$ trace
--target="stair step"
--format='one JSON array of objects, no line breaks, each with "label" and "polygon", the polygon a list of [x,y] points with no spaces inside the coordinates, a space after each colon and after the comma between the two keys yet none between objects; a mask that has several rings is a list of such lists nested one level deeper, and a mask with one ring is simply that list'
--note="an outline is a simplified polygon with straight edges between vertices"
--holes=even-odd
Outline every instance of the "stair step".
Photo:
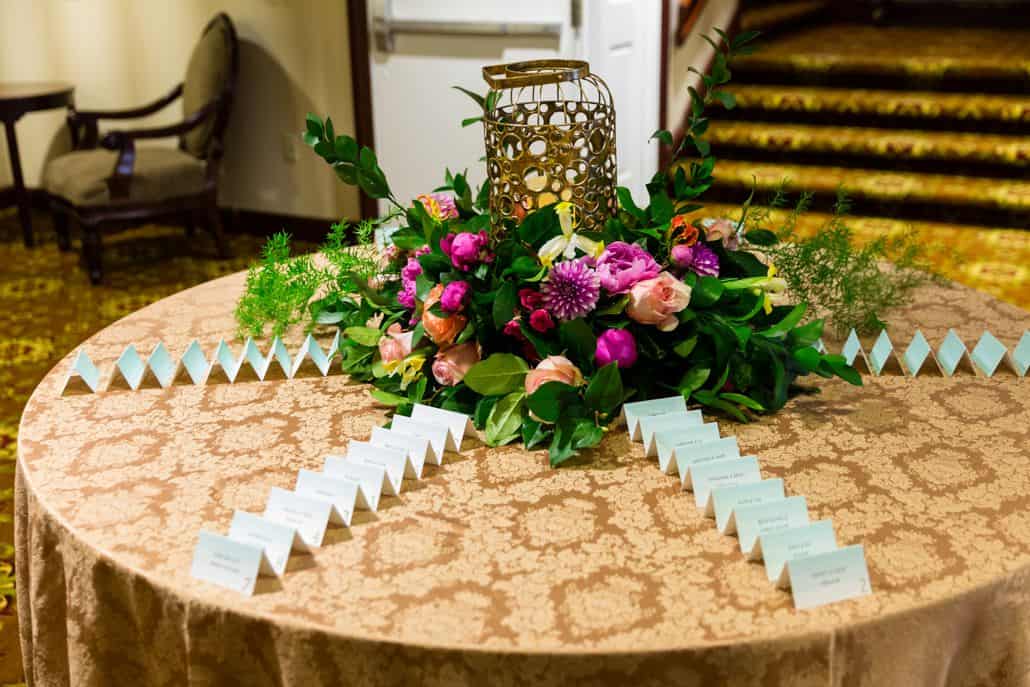
[{"label": "stair step", "polygon": [[835,156],[880,158],[892,164],[898,159],[990,164],[1010,168],[1013,173],[1030,165],[1030,137],[984,134],[888,129],[865,127],[847,127],[741,121],[713,121],[705,137],[715,146],[717,157],[723,148],[748,149],[780,153],[815,153]]},{"label": "stair step", "polygon": [[902,91],[867,89],[825,88],[744,84],[732,84],[730,89],[736,97],[737,108],[725,115],[749,117],[770,117],[774,116],[802,118],[825,116],[839,123],[842,118],[875,118],[876,123],[896,121],[938,128],[943,124],[953,126],[960,123],[981,127],[985,124],[1017,126],[1030,124],[1030,97],[968,93],[944,93],[925,91]]},{"label": "stair step", "polygon": [[887,214],[898,217],[921,217],[987,224],[996,224],[1025,229],[1030,227],[1030,182],[968,176],[887,171],[861,168],[778,164],[720,159],[715,168],[716,183],[708,200],[742,201],[753,187],[759,192],[771,192],[786,182],[786,189],[793,192],[805,191],[815,193],[817,209],[829,206],[841,185],[855,203],[856,212],[868,214]]},{"label": "stair step", "polygon": [[788,78],[792,86],[800,81],[820,84],[832,78],[834,84],[880,88],[910,87],[920,84],[947,89],[957,88],[980,92],[986,90],[1025,93],[1030,82],[1030,31],[980,28],[959,28],[944,30],[940,27],[891,26],[881,27],[855,23],[830,23],[800,29],[761,46],[755,54],[738,59],[732,67],[739,81],[774,83]]},{"label": "stair step", "polygon": [[766,5],[749,8],[742,12],[740,20],[740,29],[744,31],[757,30],[765,34],[789,26],[793,28],[803,22],[807,21],[824,12],[827,8],[827,0],[794,0],[771,3]]}]

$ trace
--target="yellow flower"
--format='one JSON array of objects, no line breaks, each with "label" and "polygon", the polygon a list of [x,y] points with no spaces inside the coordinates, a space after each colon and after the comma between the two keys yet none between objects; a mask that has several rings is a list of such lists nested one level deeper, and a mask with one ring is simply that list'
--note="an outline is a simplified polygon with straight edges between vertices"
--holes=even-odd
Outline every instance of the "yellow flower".
[{"label": "yellow flower", "polygon": [[575,228],[580,224],[579,215],[579,207],[569,202],[560,202],[554,207],[563,233],[547,241],[539,250],[539,257],[544,267],[550,267],[557,258],[571,259],[575,257],[577,249],[590,256],[596,258],[600,256],[604,249],[604,243],[586,238],[575,232]]},{"label": "yellow flower", "polygon": [[786,290],[787,284],[783,278],[776,277],[777,270],[774,264],[770,263],[768,269],[766,278],[759,280],[752,292],[757,295],[764,293],[763,308],[766,315],[770,314],[775,305],[780,305],[784,299],[782,295]]},{"label": "yellow flower", "polygon": [[391,376],[401,373],[401,382],[400,387],[403,391],[409,384],[422,376],[422,368],[427,360],[425,354],[415,354],[399,360],[387,362],[383,362],[383,369]]}]

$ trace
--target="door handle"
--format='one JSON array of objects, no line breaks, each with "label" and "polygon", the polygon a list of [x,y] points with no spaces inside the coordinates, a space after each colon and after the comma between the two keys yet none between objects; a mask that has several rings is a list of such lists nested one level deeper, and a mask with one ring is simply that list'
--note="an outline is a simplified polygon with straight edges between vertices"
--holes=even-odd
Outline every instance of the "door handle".
[{"label": "door handle", "polygon": [[372,28],[377,48],[380,52],[393,52],[395,48],[395,34],[481,36],[528,37],[560,39],[562,28],[562,22],[476,22],[425,20],[406,20],[393,18],[390,11],[390,1],[376,3],[376,11],[372,18]]}]

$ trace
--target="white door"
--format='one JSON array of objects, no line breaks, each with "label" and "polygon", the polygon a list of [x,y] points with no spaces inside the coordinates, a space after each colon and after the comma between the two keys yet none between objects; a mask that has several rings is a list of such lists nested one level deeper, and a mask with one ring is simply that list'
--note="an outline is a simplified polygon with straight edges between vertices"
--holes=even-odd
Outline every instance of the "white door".
[{"label": "white door", "polygon": [[369,0],[371,83],[375,149],[396,196],[402,203],[443,183],[444,167],[457,171],[467,170],[474,188],[485,179],[482,126],[475,124],[462,129],[460,120],[479,115],[477,103],[451,87],[457,85],[481,94],[488,90],[480,71],[484,65],[548,57],[588,59],[592,70],[606,80],[611,88],[616,107],[619,180],[643,201],[644,186],[657,165],[657,146],[646,139],[657,128],[659,95],[660,0],[465,0]]}]

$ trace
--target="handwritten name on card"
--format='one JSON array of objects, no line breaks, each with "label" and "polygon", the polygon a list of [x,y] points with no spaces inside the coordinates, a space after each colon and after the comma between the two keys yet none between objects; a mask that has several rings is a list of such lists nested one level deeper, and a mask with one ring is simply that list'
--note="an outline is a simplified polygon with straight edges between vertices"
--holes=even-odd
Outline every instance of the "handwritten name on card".
[{"label": "handwritten name on card", "polygon": [[672,448],[672,455],[677,467],[683,489],[688,490],[692,489],[692,478],[691,469],[696,465],[714,461],[740,457],[740,451],[735,437],[729,437],[696,444],[676,446]]},{"label": "handwritten name on card", "polygon": [[457,412],[420,404],[415,404],[412,411],[411,418],[419,422],[434,424],[442,424],[447,427],[452,442],[449,448],[454,451],[460,451],[462,442],[466,433],[473,434],[475,430],[468,415]]},{"label": "handwritten name on card", "polygon": [[388,494],[399,495],[401,491],[404,477],[409,468],[410,459],[404,451],[374,445],[370,443],[352,440],[348,442],[347,453],[348,460],[384,467],[387,476]]},{"label": "handwritten name on card", "polygon": [[[376,512],[382,493],[395,494],[387,477],[385,467],[367,464],[341,456],[329,455],[324,458],[323,472],[332,477],[351,480],[357,482],[368,511]],[[361,508],[361,501],[357,503]]]},{"label": "handwritten name on card", "polygon": [[409,460],[406,465],[404,476],[409,479],[421,479],[425,463],[428,461],[436,463],[438,459],[428,439],[424,437],[416,436],[381,427],[375,427],[372,431],[370,443],[374,445],[399,451],[406,453]]},{"label": "handwritten name on card", "polygon": [[768,580],[775,583],[781,576],[784,566],[788,561],[834,550],[837,546],[832,520],[820,520],[803,526],[762,534],[759,538],[758,543],[764,563]]},{"label": "handwritten name on card", "polygon": [[272,487],[264,513],[265,518],[295,528],[307,547],[320,547],[331,516],[331,506],[328,502],[309,498],[281,488]]},{"label": "handwritten name on card", "polygon": [[631,440],[638,441],[642,438],[639,425],[640,418],[648,416],[679,412],[686,412],[686,399],[681,395],[642,401],[624,403],[621,417],[626,421]]},{"label": "handwritten name on card", "polygon": [[263,548],[266,556],[275,575],[284,575],[291,551],[307,549],[294,527],[266,519],[259,515],[243,511],[235,511],[230,527],[228,538],[233,540]]},{"label": "handwritten name on card", "polygon": [[450,447],[450,435],[446,426],[441,424],[423,423],[406,416],[394,415],[391,424],[394,431],[411,436],[426,438],[433,449],[429,457],[430,461],[436,465],[441,465],[444,453],[448,450],[456,451],[457,447]]},{"label": "handwritten name on card", "polygon": [[264,572],[272,572],[261,546],[240,542],[218,534],[200,530],[195,550],[190,573],[193,578],[205,581],[249,596],[253,594],[258,575]]},{"label": "handwritten name on card", "polygon": [[813,608],[831,603],[865,596],[872,593],[870,579],[862,545],[852,545],[824,553],[788,561],[781,577],[781,582],[786,582],[792,590],[795,606],[799,610]]},{"label": "handwritten name on card", "polygon": [[299,495],[329,502],[333,508],[330,519],[333,523],[350,526],[354,510],[361,496],[357,482],[340,478],[331,477],[323,473],[300,469],[294,491]]},{"label": "handwritten name on card", "polygon": [[780,500],[747,506],[736,506],[734,513],[741,552],[747,554],[750,560],[759,560],[762,550],[755,546],[759,536],[763,534],[808,524],[809,518],[805,496],[791,496]]},{"label": "handwritten name on card", "polygon": [[756,456],[744,456],[739,458],[732,458],[693,465],[691,469],[692,485],[695,497],[695,502],[698,508],[707,510],[712,490],[716,488],[760,481],[761,477],[758,462]]},{"label": "handwritten name on card", "polygon": [[720,438],[719,429],[717,423],[707,423],[697,426],[672,430],[664,428],[653,435],[650,443],[655,452],[646,455],[658,455],[660,468],[666,475],[676,472],[675,457],[677,450],[685,450],[690,447],[709,442],[716,441]]},{"label": "handwritten name on card", "polygon": [[683,412],[667,413],[662,415],[646,416],[639,419],[639,425],[641,436],[645,449],[645,456],[652,456],[657,455],[657,448],[655,444],[655,436],[657,432],[667,433],[687,430],[705,425],[700,410]]},{"label": "handwritten name on card", "polygon": [[717,529],[725,534],[733,534],[736,530],[735,521],[732,517],[734,509],[739,505],[744,506],[784,499],[784,484],[781,478],[763,480],[759,482],[717,488],[712,491],[711,499],[713,504],[713,514],[716,520]]}]

